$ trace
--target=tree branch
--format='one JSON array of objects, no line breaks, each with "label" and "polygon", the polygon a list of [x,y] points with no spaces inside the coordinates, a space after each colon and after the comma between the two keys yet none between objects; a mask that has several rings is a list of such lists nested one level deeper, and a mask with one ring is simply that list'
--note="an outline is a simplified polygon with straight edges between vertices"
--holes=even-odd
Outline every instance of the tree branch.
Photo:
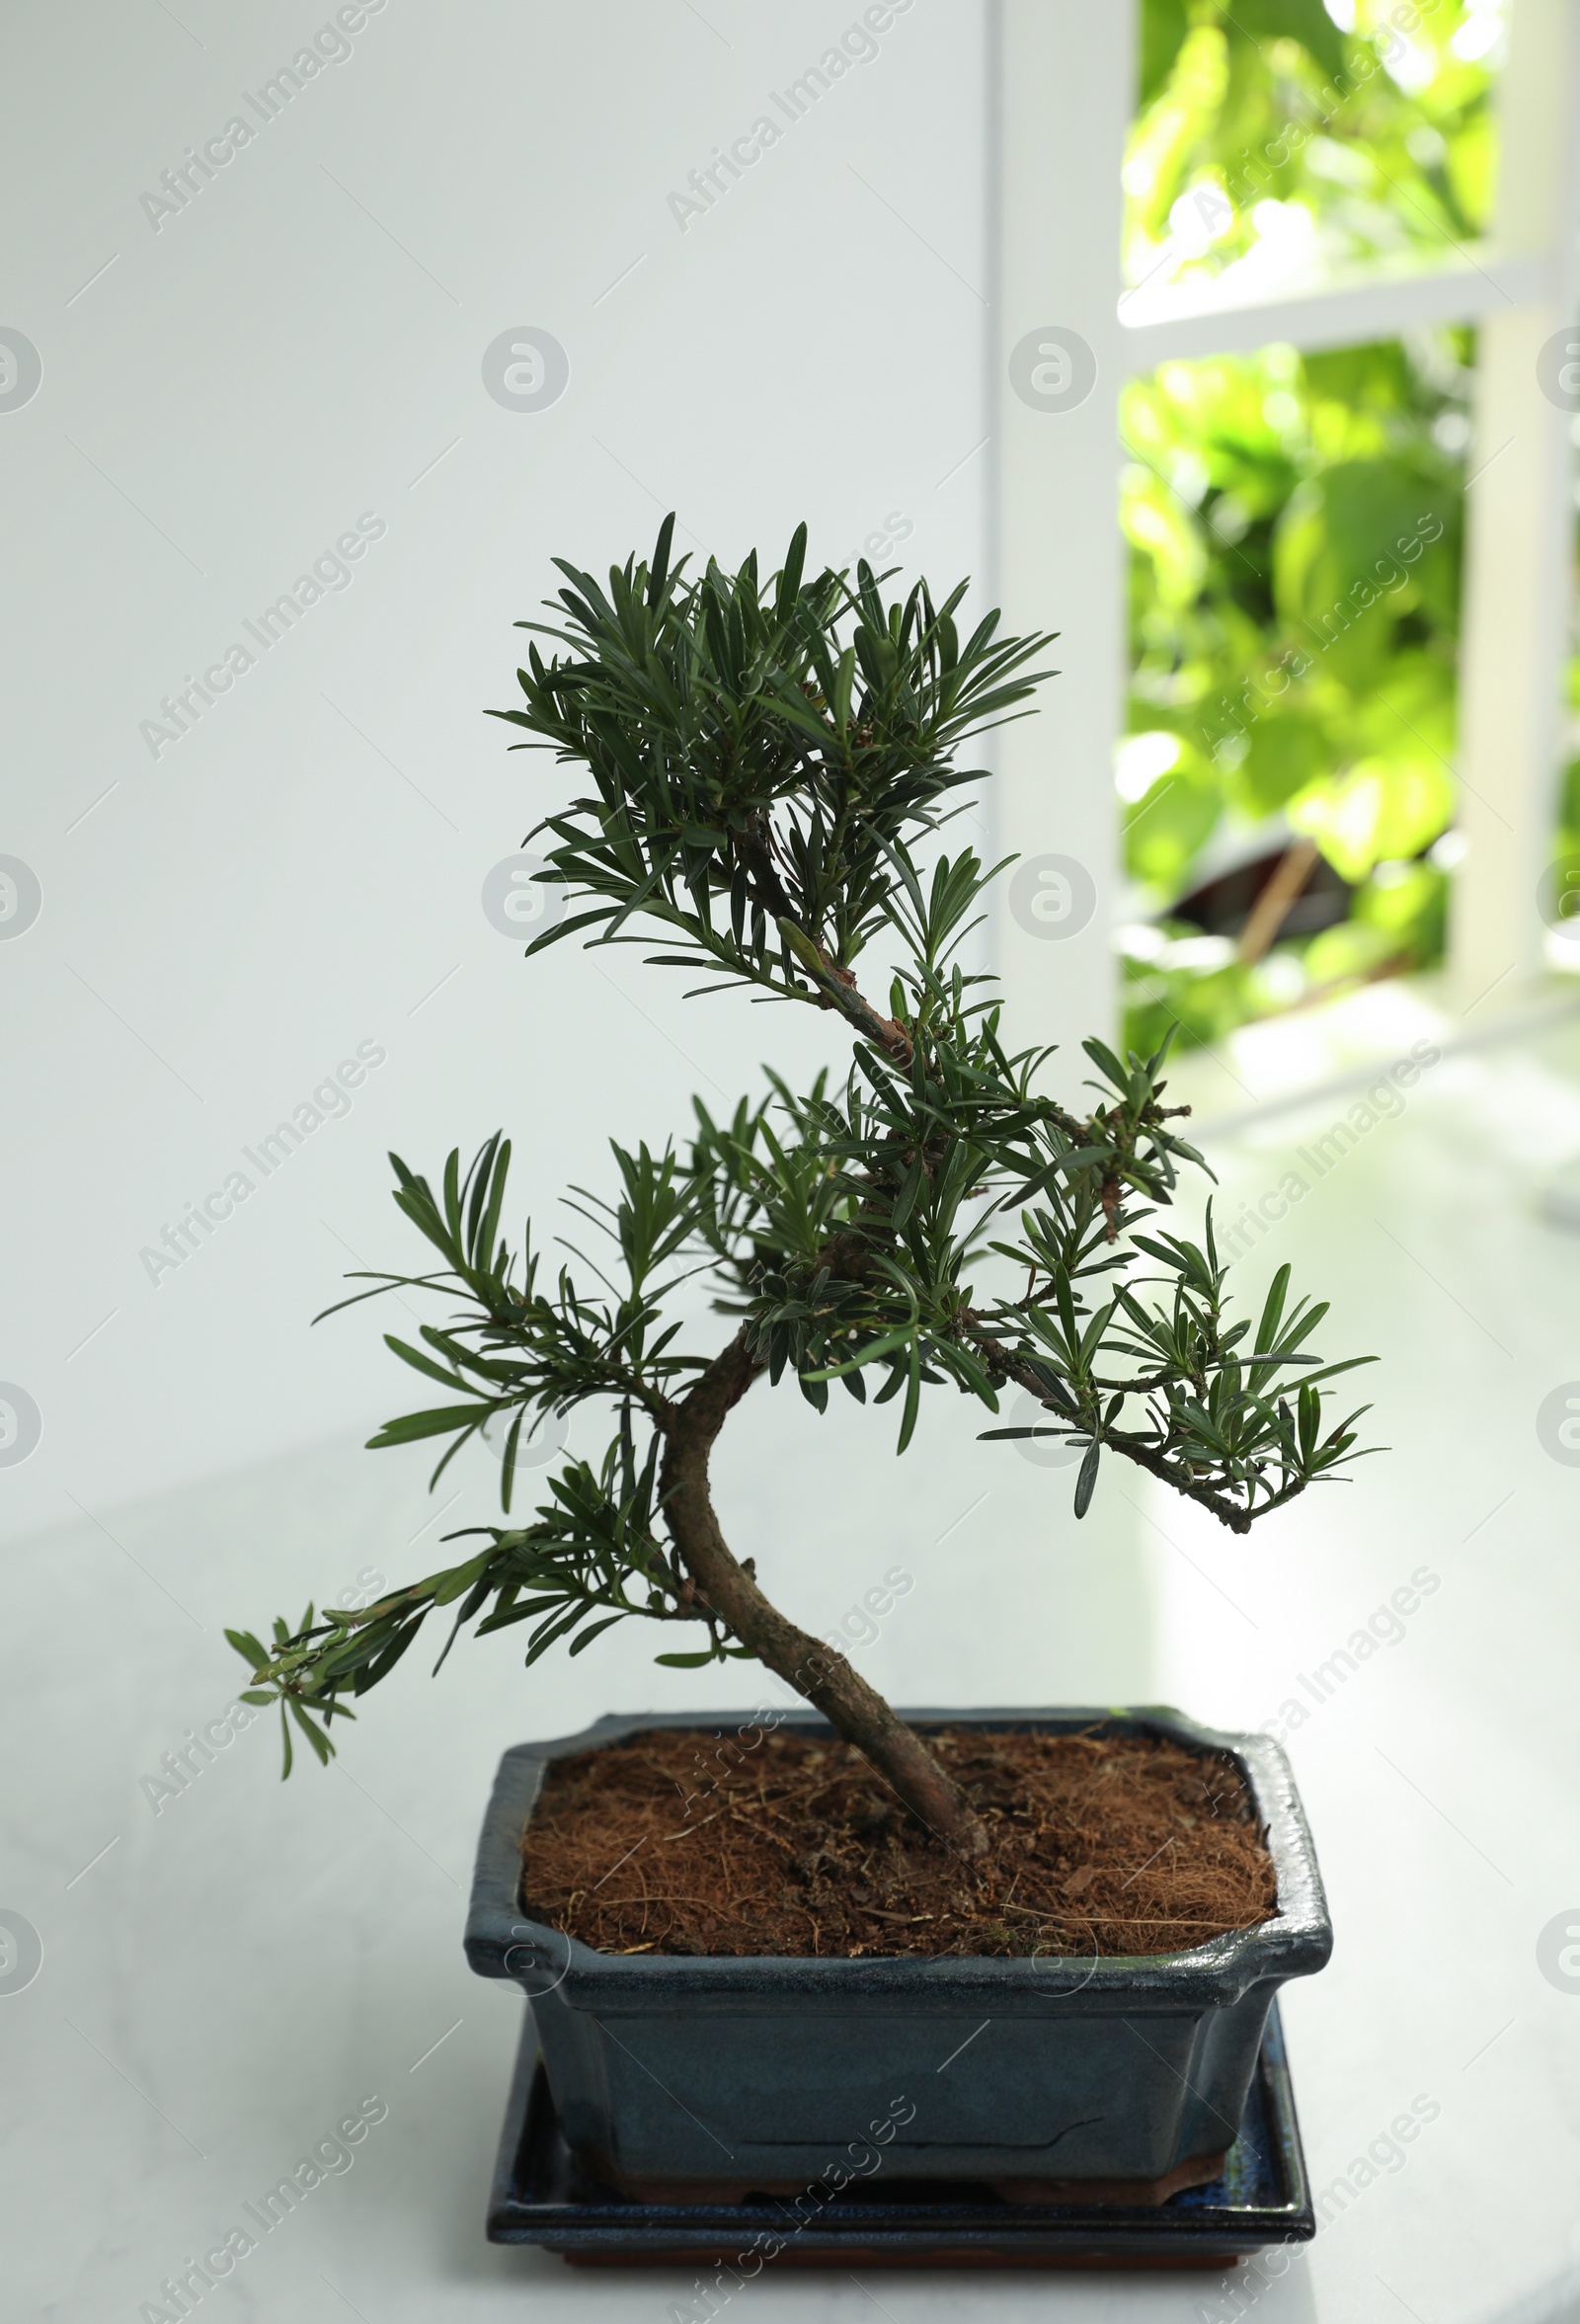
[{"label": "tree branch", "polygon": [[[1171,1461],[1157,1448],[1127,1431],[1104,1434],[1101,1441],[1208,1509],[1231,1530],[1238,1533],[1248,1532],[1258,1511],[1234,1501],[1188,1474],[1183,1464]],[[1053,1398],[1036,1366],[1007,1350],[1000,1339],[985,1328],[973,1311],[966,1310],[960,1320],[962,1332],[995,1371],[1022,1388],[1059,1418],[1067,1421],[1073,1416]],[[1280,1501],[1295,1496],[1287,1491],[1279,1496]]]}]

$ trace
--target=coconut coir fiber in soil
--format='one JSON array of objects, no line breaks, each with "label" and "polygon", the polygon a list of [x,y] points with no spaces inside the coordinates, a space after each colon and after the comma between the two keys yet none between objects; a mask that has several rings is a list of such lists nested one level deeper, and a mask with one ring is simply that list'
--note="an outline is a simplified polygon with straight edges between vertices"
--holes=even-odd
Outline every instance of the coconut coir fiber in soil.
[{"label": "coconut coir fiber in soil", "polygon": [[832,1740],[748,1728],[759,1741],[723,1747],[705,1730],[665,1730],[552,1764],[523,1841],[523,1909],[605,1953],[759,1955],[1148,1955],[1179,1951],[1267,1918],[1276,1908],[1276,1878],[1242,1778],[1233,1760],[1149,1735],[935,1733],[930,1745],[985,1818],[993,1844],[987,1860],[969,1868],[925,1832],[853,1748]]}]

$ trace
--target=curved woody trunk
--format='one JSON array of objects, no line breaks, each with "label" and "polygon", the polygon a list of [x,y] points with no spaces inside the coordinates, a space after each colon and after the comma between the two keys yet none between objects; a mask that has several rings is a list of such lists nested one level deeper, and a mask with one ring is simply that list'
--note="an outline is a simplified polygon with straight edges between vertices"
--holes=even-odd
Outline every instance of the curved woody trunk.
[{"label": "curved woody trunk", "polygon": [[838,1734],[862,1753],[911,1810],[935,1835],[970,1860],[984,1856],[988,1846],[988,1832],[970,1803],[920,1738],[839,1653],[783,1617],[727,1546],[712,1505],[708,1478],[709,1453],[725,1418],[763,1367],[750,1353],[744,1327],[672,1409],[662,1473],[663,1502],[672,1538],[697,1593],[743,1644],[824,1716]]}]

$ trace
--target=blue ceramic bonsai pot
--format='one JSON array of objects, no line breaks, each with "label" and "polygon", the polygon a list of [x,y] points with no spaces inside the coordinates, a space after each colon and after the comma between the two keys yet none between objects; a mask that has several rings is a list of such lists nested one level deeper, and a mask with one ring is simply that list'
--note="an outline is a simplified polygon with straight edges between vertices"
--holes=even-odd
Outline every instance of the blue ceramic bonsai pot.
[{"label": "blue ceramic bonsai pot", "polygon": [[[793,2192],[841,2161],[852,2177],[881,2168],[885,2179],[988,2182],[1013,2200],[1151,2203],[1215,2177],[1236,2135],[1271,2001],[1283,1981],[1319,1970],[1331,1955],[1331,1928],[1309,1834],[1284,1752],[1266,1736],[1216,1731],[1158,1706],[1129,1711],[906,1711],[918,1729],[971,1725],[1006,1732],[1148,1732],[1235,1758],[1254,1801],[1277,1877],[1277,1911],[1265,1922],[1173,1955],[1101,1959],[606,1956],[525,1915],[520,1898],[523,1835],[549,1763],[655,1729],[695,1729],[710,1742],[726,1720],[720,1713],[609,1717],[574,1736],[517,1746],[504,1755],[480,1840],[464,1946],[474,1971],[518,1982],[529,1999],[563,2134],[591,2171],[635,2201],[728,2200],[750,2191]],[[788,1713],[780,1723],[814,1735],[831,1732],[815,1713]]]}]

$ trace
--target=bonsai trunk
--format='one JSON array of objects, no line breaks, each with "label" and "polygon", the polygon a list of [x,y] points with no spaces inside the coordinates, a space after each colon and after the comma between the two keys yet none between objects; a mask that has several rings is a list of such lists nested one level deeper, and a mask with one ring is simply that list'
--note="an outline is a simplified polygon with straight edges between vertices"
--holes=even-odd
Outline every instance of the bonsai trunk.
[{"label": "bonsai trunk", "polygon": [[786,1619],[759,1590],[751,1573],[731,1554],[720,1529],[709,1492],[708,1463],[712,1445],[728,1413],[762,1367],[750,1351],[743,1328],[673,1408],[663,1467],[662,1487],[667,1522],[679,1557],[699,1595],[750,1651],[825,1716],[837,1733],[859,1750],[926,1826],[969,1860],[987,1854],[988,1831],[966,1798],[918,1736],[857,1673],[845,1657]]}]

